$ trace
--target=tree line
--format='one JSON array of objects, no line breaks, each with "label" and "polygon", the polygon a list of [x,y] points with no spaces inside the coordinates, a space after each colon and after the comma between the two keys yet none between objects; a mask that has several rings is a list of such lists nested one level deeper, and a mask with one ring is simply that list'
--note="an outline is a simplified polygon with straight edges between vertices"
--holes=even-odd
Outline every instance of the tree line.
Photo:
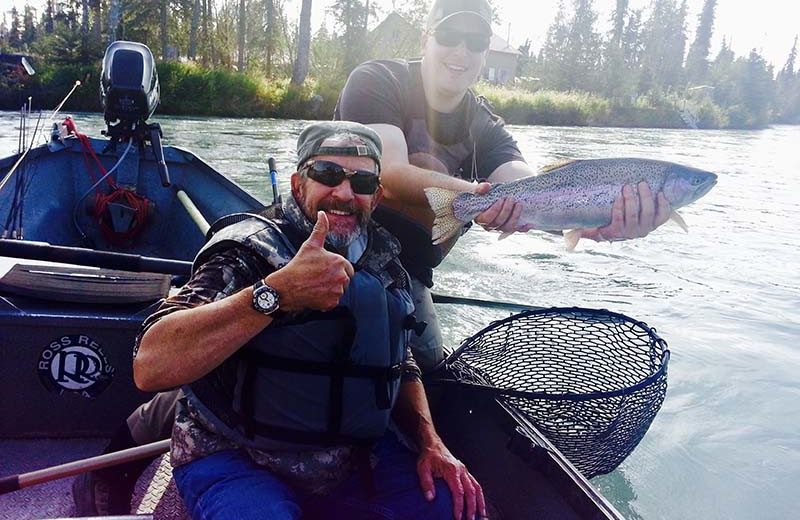
[{"label": "tree line", "polygon": [[[199,86],[184,88],[199,94],[194,105],[183,99],[183,91],[174,97],[181,114],[213,101],[205,90],[216,90],[219,97],[233,81],[241,92],[272,89],[278,100],[261,99],[264,105],[294,103],[299,109],[275,109],[274,115],[305,115],[314,98],[323,98],[322,112],[328,111],[351,69],[372,56],[368,34],[381,15],[373,0],[328,0],[329,21],[312,34],[310,22],[312,0],[302,0],[298,12],[289,12],[284,0],[47,0],[41,13],[29,5],[3,13],[0,23],[0,51],[28,53],[39,60],[39,67],[97,67],[106,45],[117,38],[145,42],[162,61],[159,69],[173,81],[193,75],[204,78]],[[777,72],[755,48],[746,56],[736,56],[726,40],[714,57],[710,52],[717,0],[705,0],[690,42],[686,0],[653,0],[645,9],[631,9],[628,0],[617,0],[608,32],[601,34],[593,0],[562,0],[541,49],[533,53],[529,41],[522,45],[516,85],[511,90],[519,92],[571,92],[601,97],[606,105],[620,113],[633,108],[669,108],[681,112],[687,124],[711,127],[760,127],[772,122],[800,124],[800,72],[796,67],[797,37],[784,65]],[[421,32],[430,0],[396,1],[392,7]],[[65,75],[52,70],[37,81],[61,81]],[[218,71],[245,74],[250,80],[234,80]],[[191,71],[172,64],[190,63]],[[274,114],[267,108],[258,114]]]},{"label": "tree line", "polygon": [[653,0],[646,9],[631,9],[628,0],[617,0],[610,21],[611,29],[604,35],[597,30],[598,17],[591,0],[570,0],[569,6],[562,0],[556,18],[549,28],[545,43],[537,54],[530,53],[530,42],[522,46],[523,59],[520,76],[528,79],[529,87],[582,91],[602,95],[618,106],[632,105],[643,98],[651,105],[670,103],[700,116],[723,118],[731,127],[759,127],[772,122],[800,124],[800,74],[796,69],[798,40],[796,36],[784,66],[778,72],[755,48],[746,56],[736,56],[725,39],[718,53],[711,55],[710,46],[713,33],[717,0],[705,0],[697,21],[693,40],[689,41],[687,30],[692,21],[687,18],[687,0]]}]

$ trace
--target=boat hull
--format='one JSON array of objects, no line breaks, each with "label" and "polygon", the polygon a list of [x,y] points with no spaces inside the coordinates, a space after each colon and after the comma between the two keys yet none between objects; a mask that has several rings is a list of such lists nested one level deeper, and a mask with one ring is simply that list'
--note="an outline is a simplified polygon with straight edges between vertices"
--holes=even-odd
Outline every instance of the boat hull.
[{"label": "boat hull", "polygon": [[[0,437],[62,437],[109,436],[137,406],[151,396],[136,389],[132,379],[132,355],[135,336],[143,320],[158,306],[156,300],[137,304],[75,303],[22,296],[0,291],[0,357],[3,361],[3,376],[0,381]],[[175,260],[191,260],[205,241],[205,235],[177,196],[177,187],[187,194],[207,223],[231,213],[260,210],[263,204],[187,150],[167,146],[163,149],[173,186],[163,188],[151,148],[131,147],[122,161],[124,143],[114,151],[102,152],[107,142],[91,138],[91,142],[106,170],[119,163],[113,175],[117,186],[126,186],[151,200],[153,210],[140,234],[124,245],[109,242],[97,224],[97,219],[86,212],[84,194],[93,199],[92,180],[78,139],[66,139],[64,146],[32,148],[0,194],[0,224],[4,224],[12,208],[17,178],[25,179],[25,199],[22,215],[25,242],[34,241],[52,245]],[[0,257],[0,278],[14,263],[31,263],[18,258]],[[0,159],[0,179],[4,178],[19,156]],[[172,280],[177,287],[185,277],[178,277]]]}]

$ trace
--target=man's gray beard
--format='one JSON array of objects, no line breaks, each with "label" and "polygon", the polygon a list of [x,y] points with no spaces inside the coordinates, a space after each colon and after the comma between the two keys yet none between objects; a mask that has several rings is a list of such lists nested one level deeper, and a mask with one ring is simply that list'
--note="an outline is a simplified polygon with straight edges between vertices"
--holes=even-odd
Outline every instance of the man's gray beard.
[{"label": "man's gray beard", "polygon": [[344,251],[363,234],[366,233],[366,222],[362,222],[362,218],[359,218],[355,230],[345,234],[329,231],[327,237],[327,241],[335,248],[339,250]]},{"label": "man's gray beard", "polygon": [[[371,214],[371,210],[367,215],[363,212],[358,212],[355,230],[345,234],[337,233],[330,229],[325,240],[337,250],[345,252],[349,246],[361,236],[366,234],[367,226]],[[313,224],[314,220],[308,215],[316,213],[311,212],[306,202],[305,197],[301,197],[299,204],[307,218]],[[347,207],[333,208],[334,209],[356,210],[355,205],[347,205]],[[317,208],[325,211],[332,208]]]}]

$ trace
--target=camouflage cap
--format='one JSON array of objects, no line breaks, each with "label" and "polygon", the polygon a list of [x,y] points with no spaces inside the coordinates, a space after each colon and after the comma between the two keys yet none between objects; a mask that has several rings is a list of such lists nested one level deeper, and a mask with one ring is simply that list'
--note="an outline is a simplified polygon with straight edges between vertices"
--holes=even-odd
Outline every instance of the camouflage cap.
[{"label": "camouflage cap", "polygon": [[428,16],[426,26],[428,30],[434,30],[440,26],[452,20],[455,24],[456,18],[467,16],[477,19],[486,33],[490,35],[492,34],[491,22],[492,18],[492,12],[491,7],[486,0],[436,0]]},{"label": "camouflage cap", "polygon": [[381,165],[382,143],[380,136],[373,130],[362,124],[348,121],[328,121],[314,123],[308,126],[301,132],[297,142],[298,168],[312,157],[323,155],[365,157],[370,157],[376,162],[379,172]]}]

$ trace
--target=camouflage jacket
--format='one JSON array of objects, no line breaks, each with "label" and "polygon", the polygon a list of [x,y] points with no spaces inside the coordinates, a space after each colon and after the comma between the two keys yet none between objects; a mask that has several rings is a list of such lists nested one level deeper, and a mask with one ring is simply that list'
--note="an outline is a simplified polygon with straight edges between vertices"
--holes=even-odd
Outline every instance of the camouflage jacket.
[{"label": "camouflage jacket", "polygon": [[[196,269],[188,283],[175,295],[165,300],[156,312],[146,319],[137,337],[134,355],[145,332],[163,317],[171,313],[220,300],[254,284],[258,280],[267,276],[273,269],[262,257],[243,247],[232,247],[221,251],[217,251]],[[246,450],[255,463],[263,466],[289,484],[312,493],[326,493],[342,481],[356,469],[356,452],[351,445],[331,447],[309,452],[267,452],[250,449]],[[177,402],[175,422],[172,432],[171,462],[174,468],[219,451],[241,448],[218,431],[183,396]],[[420,372],[409,347],[403,369],[403,381],[419,379]]]}]

